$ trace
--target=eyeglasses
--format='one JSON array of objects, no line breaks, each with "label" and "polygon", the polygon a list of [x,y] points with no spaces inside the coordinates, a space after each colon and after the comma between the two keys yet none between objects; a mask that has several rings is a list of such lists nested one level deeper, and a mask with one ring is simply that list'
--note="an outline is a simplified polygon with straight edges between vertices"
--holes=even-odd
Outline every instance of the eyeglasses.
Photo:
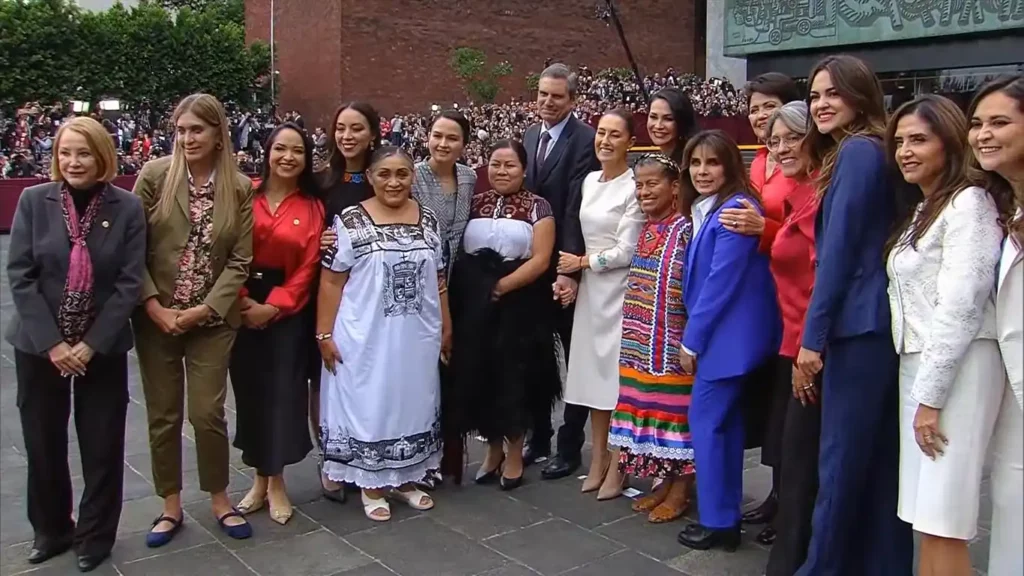
[{"label": "eyeglasses", "polygon": [[805,138],[805,135],[789,134],[782,138],[776,137],[772,137],[767,140],[766,144],[769,150],[777,150],[783,142],[786,144],[787,148],[794,149],[798,147]]}]

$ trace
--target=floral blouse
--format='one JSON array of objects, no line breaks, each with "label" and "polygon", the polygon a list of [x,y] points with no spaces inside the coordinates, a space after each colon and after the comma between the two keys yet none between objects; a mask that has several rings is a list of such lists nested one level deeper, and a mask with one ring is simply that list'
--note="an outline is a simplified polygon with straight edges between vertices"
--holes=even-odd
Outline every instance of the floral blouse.
[{"label": "floral blouse", "polygon": [[[189,216],[192,227],[179,261],[179,273],[176,279],[170,308],[177,310],[185,310],[202,304],[216,280],[213,275],[212,260],[214,201],[214,181],[212,177],[205,185],[197,188],[191,175],[188,176],[189,199]],[[202,326],[214,326],[223,323],[223,319],[214,313]]]}]

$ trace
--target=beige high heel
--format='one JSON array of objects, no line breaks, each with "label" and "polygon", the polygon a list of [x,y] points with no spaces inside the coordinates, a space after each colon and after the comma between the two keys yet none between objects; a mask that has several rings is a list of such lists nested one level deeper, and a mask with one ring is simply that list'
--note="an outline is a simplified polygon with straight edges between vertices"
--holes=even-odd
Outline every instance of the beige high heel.
[{"label": "beige high heel", "polygon": [[585,479],[581,488],[581,493],[588,493],[596,491],[602,486],[610,469],[611,463],[610,454],[606,459],[606,463],[601,468],[599,477],[592,479],[590,473]]}]

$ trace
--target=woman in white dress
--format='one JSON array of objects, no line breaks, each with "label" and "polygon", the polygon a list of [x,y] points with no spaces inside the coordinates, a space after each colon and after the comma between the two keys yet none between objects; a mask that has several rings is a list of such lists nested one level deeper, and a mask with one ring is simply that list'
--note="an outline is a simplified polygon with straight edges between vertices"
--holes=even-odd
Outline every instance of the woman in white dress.
[{"label": "woman in white dress", "polygon": [[885,143],[906,181],[896,194],[903,217],[890,243],[887,261],[893,339],[900,358],[900,466],[898,516],[920,534],[919,575],[971,575],[972,571],[967,544],[976,535],[983,465],[1002,397],[1002,371],[995,327],[994,284],[1003,233],[996,201],[965,172],[967,121],[960,109],[947,98],[929,93],[901,106],[890,121]]},{"label": "woman in white dress", "polygon": [[987,172],[988,189],[1012,202],[1007,219],[1009,234],[1003,245],[997,281],[996,326],[1005,372],[1002,403],[992,439],[992,470],[991,477],[993,510],[988,571],[992,576],[1024,574],[1024,413],[1021,396],[1024,389],[1024,220],[1024,75],[998,78],[979,89],[969,108],[970,126],[968,141],[973,150],[974,164]]},{"label": "woman in white dress", "polygon": [[569,358],[565,396],[565,402],[590,408],[593,446],[589,473],[581,488],[583,492],[598,491],[599,501],[616,497],[622,492],[622,479],[618,472],[618,455],[609,452],[607,443],[610,417],[617,404],[619,388],[619,352],[621,343],[622,309],[630,263],[644,218],[637,199],[633,172],[628,165],[628,152],[635,142],[630,113],[620,109],[606,112],[600,120],[595,137],[595,152],[603,168],[586,176],[581,193],[580,221],[587,253],[583,255],[560,253],[558,274],[571,274],[582,270],[574,315],[572,341],[576,343]]},{"label": "woman in white dress", "polygon": [[343,211],[334,220],[335,244],[325,250],[318,299],[317,338],[324,364],[321,391],[321,435],[324,457],[323,472],[331,482],[354,484],[362,489],[363,512],[373,521],[387,521],[391,515],[386,496],[401,500],[419,511],[433,508],[433,500],[413,484],[440,466],[442,444],[440,435],[438,358],[446,362],[451,339],[441,239],[435,214],[411,198],[414,165],[406,153],[395,147],[383,147],[373,154],[368,174],[375,196]]}]

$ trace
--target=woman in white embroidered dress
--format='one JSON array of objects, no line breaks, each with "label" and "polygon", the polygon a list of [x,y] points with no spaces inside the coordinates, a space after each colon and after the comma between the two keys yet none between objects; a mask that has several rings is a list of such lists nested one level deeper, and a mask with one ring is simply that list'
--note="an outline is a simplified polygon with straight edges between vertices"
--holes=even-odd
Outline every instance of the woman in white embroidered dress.
[{"label": "woman in white embroidered dress", "polygon": [[890,243],[887,264],[893,337],[900,360],[900,471],[898,516],[921,534],[918,572],[923,575],[971,575],[972,571],[967,544],[976,534],[983,464],[1002,397],[1000,355],[996,339],[994,295],[995,277],[1003,235],[996,200],[965,171],[967,120],[956,104],[938,95],[923,95],[899,108],[888,125],[886,145],[906,181],[896,194],[903,217]]},{"label": "woman in white embroidered dress", "polygon": [[325,250],[318,299],[317,338],[324,364],[321,391],[321,435],[324,457],[323,473],[332,481],[351,483],[361,487],[365,515],[373,521],[387,521],[391,515],[386,496],[398,499],[418,510],[429,510],[435,503],[413,484],[440,466],[441,453],[438,358],[446,362],[451,338],[441,240],[435,215],[411,198],[414,168],[408,154],[395,147],[384,147],[373,153],[368,174],[375,196],[341,212],[334,220],[335,245]]},{"label": "woman in white embroidered dress", "polygon": [[622,309],[630,263],[644,218],[638,203],[633,172],[628,165],[628,151],[635,142],[631,114],[620,108],[603,114],[595,135],[595,152],[603,168],[587,176],[582,187],[580,221],[587,253],[583,255],[560,253],[558,274],[572,274],[582,270],[573,322],[573,342],[577,343],[569,357],[565,397],[565,402],[590,408],[593,446],[589,473],[581,488],[584,493],[598,491],[608,474],[614,481],[598,492],[598,500],[611,499],[621,494],[622,479],[617,472],[618,454],[609,453],[607,441],[610,417],[617,404],[619,389],[619,351],[621,343]]}]

